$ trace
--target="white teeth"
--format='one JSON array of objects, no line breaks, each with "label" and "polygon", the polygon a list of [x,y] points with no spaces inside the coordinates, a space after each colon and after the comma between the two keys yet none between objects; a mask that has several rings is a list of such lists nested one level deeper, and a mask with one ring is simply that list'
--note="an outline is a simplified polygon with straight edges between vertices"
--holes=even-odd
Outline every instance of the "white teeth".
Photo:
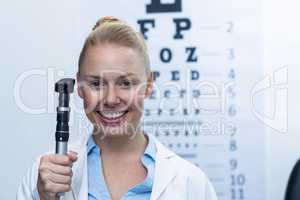
[{"label": "white teeth", "polygon": [[101,115],[107,118],[111,118],[111,119],[120,117],[121,116],[126,112],[106,112],[102,111],[98,113],[102,114]]}]

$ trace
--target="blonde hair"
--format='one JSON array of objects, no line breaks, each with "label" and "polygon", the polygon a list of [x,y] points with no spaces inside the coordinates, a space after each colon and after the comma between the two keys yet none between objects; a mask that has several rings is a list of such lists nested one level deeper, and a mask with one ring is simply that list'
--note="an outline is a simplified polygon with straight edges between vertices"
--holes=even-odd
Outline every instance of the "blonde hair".
[{"label": "blonde hair", "polygon": [[82,50],[79,57],[79,71],[86,54],[88,48],[95,46],[102,43],[110,43],[119,45],[131,48],[135,50],[140,54],[144,64],[145,69],[147,74],[150,73],[150,64],[148,52],[146,44],[144,39],[142,35],[124,22],[115,17],[108,16],[99,19],[93,28],[92,31],[86,39]]}]

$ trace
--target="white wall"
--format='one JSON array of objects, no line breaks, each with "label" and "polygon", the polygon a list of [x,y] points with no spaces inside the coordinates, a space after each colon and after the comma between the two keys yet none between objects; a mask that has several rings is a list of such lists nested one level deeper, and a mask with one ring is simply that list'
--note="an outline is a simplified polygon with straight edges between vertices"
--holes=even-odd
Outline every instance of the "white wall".
[{"label": "white wall", "polygon": [[[25,71],[30,71],[33,69],[37,69],[44,74],[32,76],[23,81],[21,87],[21,97],[26,105],[34,108],[47,107],[47,101],[52,99],[48,97],[49,92],[53,93],[53,83],[52,79],[56,80],[60,77],[56,74],[59,70],[63,70],[67,76],[72,75],[76,70],[76,61],[78,57],[78,50],[82,44],[82,39],[78,34],[77,16],[79,8],[77,1],[54,1],[56,0],[36,1],[32,0],[26,1],[21,1],[14,0],[10,1],[2,1],[0,8],[0,20],[1,28],[0,47],[1,85],[1,113],[0,120],[1,128],[0,153],[1,162],[0,167],[0,199],[4,200],[15,199],[16,190],[20,178],[26,171],[38,154],[53,147],[53,143],[55,127],[55,113],[51,109],[39,115],[31,115],[22,111],[18,105],[14,98],[14,89],[16,81]],[[49,89],[47,83],[51,86]]]},{"label": "white wall", "polygon": [[[289,174],[294,164],[300,157],[300,142],[299,120],[300,108],[299,104],[300,100],[299,88],[300,82],[300,29],[299,22],[300,14],[299,12],[300,2],[295,0],[265,0],[263,10],[264,21],[263,25],[264,31],[265,73],[269,74],[284,66],[287,66],[288,72],[288,131],[285,133],[279,133],[271,128],[266,128],[268,136],[267,141],[267,165],[266,169],[267,175],[267,192],[269,200],[283,199]],[[270,108],[270,103],[266,102],[266,105]]]}]

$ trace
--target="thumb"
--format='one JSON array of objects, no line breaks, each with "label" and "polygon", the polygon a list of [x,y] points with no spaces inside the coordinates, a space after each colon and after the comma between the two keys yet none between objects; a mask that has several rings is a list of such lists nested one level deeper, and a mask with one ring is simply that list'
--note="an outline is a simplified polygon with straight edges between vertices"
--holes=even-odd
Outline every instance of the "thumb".
[{"label": "thumb", "polygon": [[76,161],[78,157],[77,156],[77,152],[71,151],[69,151],[68,156],[71,161],[74,162]]}]

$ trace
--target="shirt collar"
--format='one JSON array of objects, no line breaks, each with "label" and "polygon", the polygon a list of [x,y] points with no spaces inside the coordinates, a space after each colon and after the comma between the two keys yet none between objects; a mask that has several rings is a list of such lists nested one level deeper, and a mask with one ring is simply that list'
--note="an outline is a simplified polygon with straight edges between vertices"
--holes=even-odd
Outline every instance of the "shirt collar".
[{"label": "shirt collar", "polygon": [[88,140],[87,147],[87,155],[90,155],[93,151],[93,150],[98,148],[98,147],[95,142],[92,134],[91,134]]},{"label": "shirt collar", "polygon": [[155,162],[156,156],[156,146],[153,138],[152,138],[153,136],[149,134],[145,134],[145,135],[148,139],[148,144],[145,150],[144,155],[146,155],[153,159]]},{"label": "shirt collar", "polygon": [[[145,134],[145,135],[148,139],[148,143],[146,148],[144,152],[144,155],[148,156],[154,160],[155,162],[156,154],[156,146],[153,138],[152,138],[153,136],[149,134]],[[92,134],[91,134],[88,140],[87,147],[87,155],[91,154],[95,149],[99,148],[95,142]]]}]

